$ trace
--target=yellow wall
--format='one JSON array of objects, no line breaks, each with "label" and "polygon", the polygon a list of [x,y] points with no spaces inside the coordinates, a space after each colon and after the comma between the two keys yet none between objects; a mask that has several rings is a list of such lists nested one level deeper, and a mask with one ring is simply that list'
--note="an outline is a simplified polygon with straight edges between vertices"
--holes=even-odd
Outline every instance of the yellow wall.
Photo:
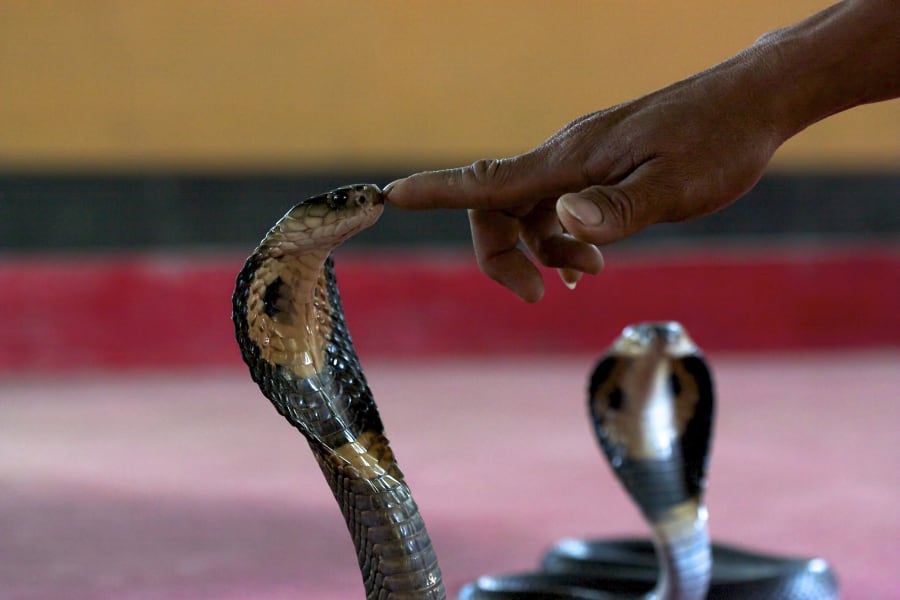
[{"label": "yellow wall", "polygon": [[[642,94],[728,57],[766,31],[793,22],[827,5],[828,1],[790,0],[672,2],[668,0],[566,1],[537,0],[384,2],[339,0],[4,0],[0,5],[0,169],[177,167],[186,168],[331,168],[447,166],[485,156],[517,153],[538,143],[573,117]],[[813,127],[783,148],[776,159],[777,166],[886,167],[900,165],[900,101],[856,109]]]}]

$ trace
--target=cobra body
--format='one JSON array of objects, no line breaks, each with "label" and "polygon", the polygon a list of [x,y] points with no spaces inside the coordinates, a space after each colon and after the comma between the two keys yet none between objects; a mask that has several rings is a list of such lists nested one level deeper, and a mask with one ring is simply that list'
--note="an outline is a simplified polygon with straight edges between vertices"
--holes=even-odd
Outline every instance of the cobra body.
[{"label": "cobra body", "polygon": [[434,600],[446,597],[437,560],[423,521],[386,438],[373,395],[369,389],[344,320],[331,253],[341,242],[376,222],[383,209],[383,197],[377,186],[365,184],[344,187],[306,200],[295,206],[270,230],[239,273],[233,297],[233,317],[237,340],[253,379],[282,416],[303,433],[339,505],[356,548],[367,600]]},{"label": "cobra body", "polygon": [[598,438],[614,471],[641,511],[651,528],[660,570],[657,586],[651,594],[652,598],[689,600],[706,598],[712,566],[704,493],[714,408],[710,374],[697,348],[678,323],[669,322],[645,324],[626,328],[596,368],[591,379],[589,399],[590,411]]},{"label": "cobra body", "polygon": [[652,529],[658,565],[657,584],[651,591],[641,578],[633,578],[627,563],[618,565],[615,577],[603,578],[573,572],[483,577],[463,590],[461,600],[500,600],[549,599],[610,600],[624,598],[652,600],[698,600],[706,598],[711,572],[710,543],[703,495],[712,429],[714,403],[710,373],[699,351],[679,324],[671,322],[642,324],[626,328],[595,367],[589,385],[589,410],[596,435],[612,468]]}]

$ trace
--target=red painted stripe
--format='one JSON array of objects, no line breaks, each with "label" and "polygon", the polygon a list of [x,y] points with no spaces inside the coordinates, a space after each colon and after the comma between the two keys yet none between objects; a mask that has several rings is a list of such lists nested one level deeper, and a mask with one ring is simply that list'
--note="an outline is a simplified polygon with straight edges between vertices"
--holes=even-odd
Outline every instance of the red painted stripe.
[{"label": "red painted stripe", "polygon": [[[348,321],[361,355],[409,357],[452,354],[600,352],[627,323],[671,318],[682,322],[701,346],[709,350],[782,350],[900,346],[900,249],[894,247],[822,250],[782,249],[775,252],[712,250],[658,254],[607,253],[608,267],[601,277],[585,277],[575,292],[565,289],[552,271],[544,272],[549,286],[543,301],[529,306],[483,276],[467,254],[348,254],[338,257],[338,272]],[[189,367],[236,364],[239,359],[230,324],[230,295],[242,256],[192,257],[127,256],[66,258],[8,257],[0,262],[0,312],[4,317],[4,332],[0,340],[0,369],[65,368]]]}]

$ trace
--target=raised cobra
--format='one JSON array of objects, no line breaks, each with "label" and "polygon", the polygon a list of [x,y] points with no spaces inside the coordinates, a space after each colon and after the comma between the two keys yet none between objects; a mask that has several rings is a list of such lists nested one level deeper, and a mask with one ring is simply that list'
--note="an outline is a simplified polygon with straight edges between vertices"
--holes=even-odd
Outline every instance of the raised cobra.
[{"label": "raised cobra", "polygon": [[[238,344],[255,382],[283,416],[306,437],[340,507],[355,545],[367,599],[423,600],[445,598],[441,575],[428,533],[386,439],[375,402],[364,377],[343,316],[331,254],[346,239],[376,222],[383,209],[383,197],[376,185],[347,186],[300,202],[273,226],[239,272],[233,297],[233,318]],[[703,598],[709,578],[709,549],[702,495],[712,411],[708,373],[694,346],[678,326],[665,324],[628,328],[597,368],[591,383],[591,407],[601,441],[613,467],[653,527],[661,564],[661,576],[653,598],[684,599]]]},{"label": "raised cobra", "polygon": [[428,533],[387,441],[374,399],[364,377],[344,319],[331,254],[344,240],[376,222],[383,209],[383,197],[377,186],[366,184],[343,187],[306,200],[292,208],[266,235],[238,275],[233,298],[233,317],[237,340],[252,377],[282,416],[303,433],[340,507],[356,549],[368,600],[438,600],[446,597],[438,564]]},{"label": "raised cobra", "polygon": [[589,398],[590,410],[599,440],[615,472],[651,527],[660,570],[657,586],[651,594],[652,598],[704,599],[709,586],[712,565],[704,495],[714,405],[710,374],[697,348],[678,323],[668,322],[627,327],[592,374]]},{"label": "raised cobra", "polygon": [[668,322],[628,326],[593,370],[589,386],[589,411],[597,437],[611,466],[651,527],[658,565],[656,588],[644,587],[644,578],[632,572],[628,564],[618,564],[614,577],[602,578],[570,572],[483,577],[463,590],[461,600],[523,600],[528,599],[605,600],[632,598],[660,600],[699,600],[707,597],[712,566],[705,504],[703,500],[714,405],[710,373],[696,346],[678,323]]}]

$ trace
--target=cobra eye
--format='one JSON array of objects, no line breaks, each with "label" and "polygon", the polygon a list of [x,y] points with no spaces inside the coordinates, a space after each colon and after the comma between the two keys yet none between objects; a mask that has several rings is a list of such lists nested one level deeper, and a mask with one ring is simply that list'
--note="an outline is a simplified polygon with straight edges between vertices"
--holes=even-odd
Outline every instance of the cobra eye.
[{"label": "cobra eye", "polygon": [[345,190],[335,190],[328,195],[328,204],[330,208],[335,209],[343,208],[348,205],[349,195]]}]

